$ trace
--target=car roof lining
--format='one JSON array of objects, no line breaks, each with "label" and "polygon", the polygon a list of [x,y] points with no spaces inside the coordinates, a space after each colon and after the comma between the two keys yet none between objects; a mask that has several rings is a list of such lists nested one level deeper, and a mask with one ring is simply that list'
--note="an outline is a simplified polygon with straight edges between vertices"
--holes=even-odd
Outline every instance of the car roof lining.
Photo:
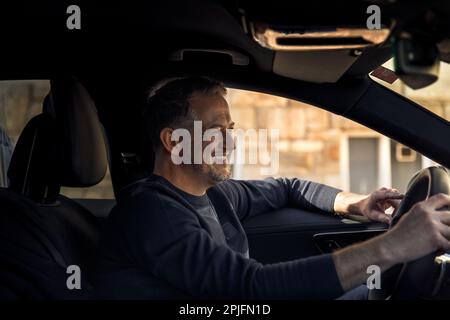
[{"label": "car roof lining", "polygon": [[[343,50],[289,53],[270,50],[259,45],[242,27],[238,17],[234,16],[228,1],[215,1],[193,0],[176,3],[172,0],[136,4],[132,6],[112,3],[105,7],[99,7],[94,4],[83,4],[83,11],[88,12],[86,25],[90,32],[72,33],[57,27],[66,17],[64,4],[55,4],[51,6],[31,5],[32,11],[24,20],[22,7],[15,8],[12,4],[0,4],[0,12],[8,13],[0,23],[9,23],[7,30],[16,29],[14,36],[0,30],[4,43],[11,43],[5,55],[11,61],[30,59],[29,46],[43,48],[42,53],[36,51],[36,62],[45,64],[47,68],[61,69],[59,60],[70,61],[74,66],[82,61],[86,64],[77,66],[87,71],[98,66],[109,66],[118,59],[133,60],[125,63],[146,65],[148,57],[155,54],[154,46],[167,58],[171,51],[193,47],[235,49],[249,56],[252,64],[260,71],[274,73],[305,81],[318,82],[335,82],[342,77],[360,77],[365,75],[378,65],[389,59],[385,54],[386,48],[373,47],[366,49],[358,56],[353,56],[350,50]],[[326,71],[318,72],[310,66],[318,66],[327,65]],[[296,68],[290,68],[286,65],[295,60]],[[14,66],[24,70],[26,63],[22,66]],[[357,63],[361,59],[365,63]]]}]

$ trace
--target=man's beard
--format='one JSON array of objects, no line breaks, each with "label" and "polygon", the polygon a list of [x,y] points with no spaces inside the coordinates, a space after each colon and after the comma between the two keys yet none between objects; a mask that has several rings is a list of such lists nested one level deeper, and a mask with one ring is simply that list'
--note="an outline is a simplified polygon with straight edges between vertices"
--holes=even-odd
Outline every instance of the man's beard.
[{"label": "man's beard", "polygon": [[224,181],[231,177],[231,169],[229,164],[211,164],[213,165],[205,164],[200,165],[194,165],[196,172],[207,179],[210,184],[214,185]]}]

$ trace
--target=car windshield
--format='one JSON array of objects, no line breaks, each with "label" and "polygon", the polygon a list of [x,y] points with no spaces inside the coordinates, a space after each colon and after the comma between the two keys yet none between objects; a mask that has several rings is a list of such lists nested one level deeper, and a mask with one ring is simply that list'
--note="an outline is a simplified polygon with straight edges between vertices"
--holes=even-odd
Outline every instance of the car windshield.
[{"label": "car windshield", "polygon": [[[417,103],[433,113],[450,122],[450,65],[441,61],[440,66],[440,70],[439,79],[433,84],[421,89],[413,90],[406,85],[399,79],[390,84],[371,75],[371,78],[384,86]],[[382,66],[391,70],[394,70],[393,58],[391,59]]]}]

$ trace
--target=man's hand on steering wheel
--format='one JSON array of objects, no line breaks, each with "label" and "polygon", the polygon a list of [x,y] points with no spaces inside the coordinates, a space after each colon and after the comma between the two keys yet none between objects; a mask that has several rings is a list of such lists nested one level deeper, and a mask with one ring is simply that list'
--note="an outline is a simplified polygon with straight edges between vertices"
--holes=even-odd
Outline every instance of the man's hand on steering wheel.
[{"label": "man's hand on steering wheel", "polygon": [[385,234],[386,241],[390,243],[388,247],[392,255],[399,263],[407,262],[438,250],[442,250],[446,251],[450,250],[450,211],[441,209],[450,204],[450,196],[443,194],[437,194],[424,201],[415,204],[409,211],[399,222],[395,227]]},{"label": "man's hand on steering wheel", "polygon": [[335,212],[339,214],[347,215],[347,214],[364,216],[371,220],[388,224],[391,222],[391,216],[385,213],[386,210],[392,207],[396,210],[403,198],[403,194],[399,193],[397,189],[381,188],[368,195],[361,195],[348,192],[342,192],[337,195],[335,202]]},{"label": "man's hand on steering wheel", "polygon": [[366,217],[371,220],[389,224],[391,221],[391,215],[386,214],[386,210],[392,207],[395,211],[400,204],[400,203],[403,198],[403,194],[399,193],[399,191],[395,189],[384,188],[380,188],[369,195],[358,203],[359,214]]}]

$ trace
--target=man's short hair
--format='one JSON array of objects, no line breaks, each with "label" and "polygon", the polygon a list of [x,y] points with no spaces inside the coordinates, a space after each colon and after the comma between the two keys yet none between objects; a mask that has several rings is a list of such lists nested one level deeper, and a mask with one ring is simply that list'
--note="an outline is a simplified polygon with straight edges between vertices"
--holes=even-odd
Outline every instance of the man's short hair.
[{"label": "man's short hair", "polygon": [[166,79],[162,81],[150,91],[144,110],[143,117],[145,129],[151,141],[153,149],[156,152],[161,145],[160,134],[161,130],[167,127],[176,128],[181,128],[188,121],[194,121],[195,117],[190,105],[190,100],[195,94],[214,95],[218,94],[222,96],[226,94],[226,89],[222,82],[203,76],[191,76],[187,77]]}]

